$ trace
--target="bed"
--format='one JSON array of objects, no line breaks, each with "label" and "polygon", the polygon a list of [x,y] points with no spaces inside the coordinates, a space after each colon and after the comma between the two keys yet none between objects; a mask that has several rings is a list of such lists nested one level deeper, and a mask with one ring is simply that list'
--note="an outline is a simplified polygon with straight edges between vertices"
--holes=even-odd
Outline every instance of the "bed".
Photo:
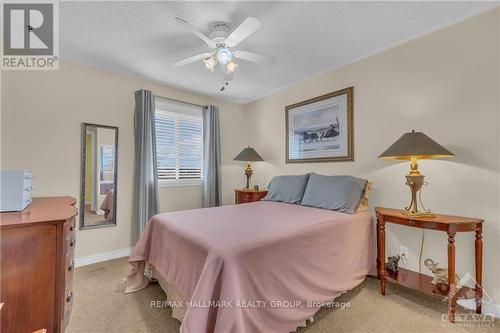
[{"label": "bed", "polygon": [[360,284],[369,273],[373,272],[375,260],[372,219],[367,211],[351,214],[278,202],[259,201],[252,203],[158,214],[150,220],[131,254],[129,261],[133,268],[127,279],[126,292],[134,292],[146,287],[149,280],[145,275],[144,269],[148,266],[152,269],[151,275],[157,278],[170,299],[179,301],[180,309],[173,309],[174,314],[182,323],[180,332],[291,332],[311,318],[323,304]]}]

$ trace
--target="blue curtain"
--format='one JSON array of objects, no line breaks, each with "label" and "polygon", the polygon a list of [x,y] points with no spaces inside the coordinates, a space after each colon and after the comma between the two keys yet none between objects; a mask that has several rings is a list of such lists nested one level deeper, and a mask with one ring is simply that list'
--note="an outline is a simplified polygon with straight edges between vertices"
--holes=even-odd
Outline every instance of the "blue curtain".
[{"label": "blue curtain", "polygon": [[210,105],[203,108],[203,143],[204,147],[203,192],[203,203],[204,207],[212,207],[221,205],[222,200],[221,197],[222,190],[221,185],[221,170],[220,166],[221,162],[220,134],[219,125],[219,109],[215,106]]},{"label": "blue curtain", "polygon": [[155,123],[155,103],[153,94],[147,90],[140,90],[135,92],[135,108],[134,121],[135,143],[134,178],[133,199],[133,236],[136,241],[146,224],[153,215],[157,214],[159,205],[158,198],[157,163],[156,148]]}]

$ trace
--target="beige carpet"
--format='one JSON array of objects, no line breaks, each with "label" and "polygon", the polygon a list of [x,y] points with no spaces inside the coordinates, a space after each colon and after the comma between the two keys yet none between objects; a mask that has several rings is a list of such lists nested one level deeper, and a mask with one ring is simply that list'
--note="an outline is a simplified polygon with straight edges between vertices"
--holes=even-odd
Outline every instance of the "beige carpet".
[{"label": "beige carpet", "polygon": [[[67,332],[114,332],[118,333],[135,332],[178,332],[180,323],[171,317],[171,309],[151,308],[151,301],[163,300],[167,297],[156,283],[142,291],[132,294],[123,295],[124,285],[122,279],[128,272],[129,268],[125,258],[98,264],[77,268],[74,277],[75,302]],[[438,299],[411,291],[405,288],[389,285],[386,296],[380,295],[378,279],[368,277],[362,285],[338,298],[338,301],[350,302],[351,307],[347,309],[324,308],[315,315],[314,322],[297,331],[302,333],[325,332],[402,332],[406,333],[413,332],[500,332],[500,323],[496,320],[494,328],[485,328],[441,325],[441,314],[446,312],[446,305]]]},{"label": "beige carpet", "polygon": [[93,212],[90,208],[90,205],[85,205],[84,222],[85,225],[88,226],[96,224],[101,224],[106,222],[104,215],[98,215]]}]

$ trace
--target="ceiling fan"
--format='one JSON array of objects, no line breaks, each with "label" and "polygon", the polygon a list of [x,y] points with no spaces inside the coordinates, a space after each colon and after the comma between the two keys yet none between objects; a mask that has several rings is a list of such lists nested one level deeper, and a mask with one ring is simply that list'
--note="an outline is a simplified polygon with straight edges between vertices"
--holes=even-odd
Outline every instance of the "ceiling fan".
[{"label": "ceiling fan", "polygon": [[258,19],[252,17],[248,17],[235,29],[231,32],[230,28],[225,22],[217,22],[213,24],[212,29],[208,37],[201,32],[186,21],[180,18],[176,18],[177,21],[199,38],[206,43],[210,51],[177,61],[173,64],[178,67],[184,66],[202,60],[207,68],[213,72],[218,64],[223,76],[223,81],[221,87],[221,92],[225,89],[239,65],[234,59],[239,59],[261,64],[272,66],[276,63],[276,59],[270,56],[234,49],[237,45],[248,37],[260,28],[260,23]]}]

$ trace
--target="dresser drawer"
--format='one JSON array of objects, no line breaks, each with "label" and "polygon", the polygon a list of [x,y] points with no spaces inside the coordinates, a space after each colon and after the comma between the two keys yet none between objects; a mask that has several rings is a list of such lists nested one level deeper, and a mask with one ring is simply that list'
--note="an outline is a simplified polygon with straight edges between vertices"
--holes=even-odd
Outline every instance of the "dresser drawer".
[{"label": "dresser drawer", "polygon": [[76,220],[73,216],[73,218],[65,222],[64,227],[64,231],[65,239],[66,239],[70,238],[75,231],[76,225]]},{"label": "dresser drawer", "polygon": [[[21,213],[1,213],[0,248],[1,258],[0,262],[1,302],[5,303],[1,311],[0,332],[25,333],[31,332],[44,328],[49,333],[63,333],[70,317],[72,302],[73,268],[69,269],[74,257],[75,243],[71,244],[71,240],[75,237],[75,222],[74,217],[77,213],[75,206],[76,199],[68,197],[46,197],[42,198],[34,198],[28,209]],[[30,174],[26,174],[25,185],[27,190]],[[31,195],[25,191],[25,199],[31,200]],[[73,224],[73,230],[69,229]]]},{"label": "dresser drawer", "polygon": [[71,253],[74,249],[76,245],[76,241],[75,234],[73,231],[65,241],[65,255],[67,255]]},{"label": "dresser drawer", "polygon": [[65,262],[64,272],[65,276],[65,287],[67,287],[73,280],[73,275],[75,267],[74,256],[74,251],[72,251],[72,252],[66,255]]},{"label": "dresser drawer", "polygon": [[261,200],[267,194],[267,190],[235,190],[235,198],[236,204],[253,202]]},{"label": "dresser drawer", "polygon": [[63,299],[64,305],[64,309],[63,322],[65,322],[69,316],[71,312],[73,304],[74,295],[73,294],[72,282],[70,282],[70,283],[65,290],[64,301]]},{"label": "dresser drawer", "polygon": [[239,198],[241,202],[249,202],[253,201],[253,199],[254,195],[251,193],[241,193]]}]

